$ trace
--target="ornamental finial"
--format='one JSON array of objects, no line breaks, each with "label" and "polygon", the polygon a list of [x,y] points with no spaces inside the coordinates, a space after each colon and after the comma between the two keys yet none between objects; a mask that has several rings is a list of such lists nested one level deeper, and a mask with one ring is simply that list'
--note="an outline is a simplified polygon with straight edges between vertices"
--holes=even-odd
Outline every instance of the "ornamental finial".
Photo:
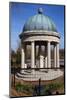
[{"label": "ornamental finial", "polygon": [[41,14],[43,13],[43,9],[42,8],[38,8],[38,13]]}]

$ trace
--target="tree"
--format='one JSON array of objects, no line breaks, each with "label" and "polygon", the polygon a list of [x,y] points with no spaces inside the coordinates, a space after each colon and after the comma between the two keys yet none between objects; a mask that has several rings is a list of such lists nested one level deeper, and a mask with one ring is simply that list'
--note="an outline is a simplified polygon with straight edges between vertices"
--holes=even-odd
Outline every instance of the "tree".
[{"label": "tree", "polygon": [[13,50],[11,50],[11,68],[13,65],[13,59],[15,59],[16,55],[15,51]]}]

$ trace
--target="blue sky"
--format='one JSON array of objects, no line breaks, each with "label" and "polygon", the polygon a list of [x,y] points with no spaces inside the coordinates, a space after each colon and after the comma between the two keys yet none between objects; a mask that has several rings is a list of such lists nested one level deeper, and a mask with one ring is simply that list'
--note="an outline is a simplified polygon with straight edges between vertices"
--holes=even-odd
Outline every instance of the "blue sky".
[{"label": "blue sky", "polygon": [[19,36],[20,33],[22,32],[24,24],[28,19],[30,17],[35,15],[36,14],[37,14],[38,7],[39,9],[40,7],[43,8],[43,13],[46,15],[51,17],[55,24],[58,32],[59,32],[61,37],[60,40],[60,48],[64,48],[64,6],[62,5],[55,5],[41,4],[37,4],[23,3],[19,3],[14,2],[10,3],[10,25],[11,39],[11,47],[13,50],[17,50],[16,49],[18,46],[18,42],[20,41]]}]

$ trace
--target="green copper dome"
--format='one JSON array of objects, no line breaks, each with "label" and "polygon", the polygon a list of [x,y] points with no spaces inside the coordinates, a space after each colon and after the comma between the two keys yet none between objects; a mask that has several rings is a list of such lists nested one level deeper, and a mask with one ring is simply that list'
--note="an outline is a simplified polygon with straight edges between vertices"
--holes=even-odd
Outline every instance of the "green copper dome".
[{"label": "green copper dome", "polygon": [[54,23],[51,18],[43,14],[43,12],[42,8],[39,8],[38,10],[38,14],[35,15],[29,18],[29,19],[25,24],[23,28],[23,32],[29,31],[38,30],[50,31],[57,32],[56,27]]}]

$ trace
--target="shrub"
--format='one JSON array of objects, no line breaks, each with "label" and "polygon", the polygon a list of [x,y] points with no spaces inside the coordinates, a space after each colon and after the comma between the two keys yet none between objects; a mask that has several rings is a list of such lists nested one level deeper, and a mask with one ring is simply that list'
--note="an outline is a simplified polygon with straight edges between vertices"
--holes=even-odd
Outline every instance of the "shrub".
[{"label": "shrub", "polygon": [[45,95],[48,95],[52,93],[52,92],[57,90],[58,89],[63,89],[63,85],[64,87],[63,83],[57,83],[59,82],[55,83],[52,83],[48,85],[46,85],[44,86],[44,90],[43,90]]},{"label": "shrub", "polygon": [[16,90],[19,92],[32,93],[33,89],[34,88],[30,85],[18,83],[17,85],[16,83]]}]

